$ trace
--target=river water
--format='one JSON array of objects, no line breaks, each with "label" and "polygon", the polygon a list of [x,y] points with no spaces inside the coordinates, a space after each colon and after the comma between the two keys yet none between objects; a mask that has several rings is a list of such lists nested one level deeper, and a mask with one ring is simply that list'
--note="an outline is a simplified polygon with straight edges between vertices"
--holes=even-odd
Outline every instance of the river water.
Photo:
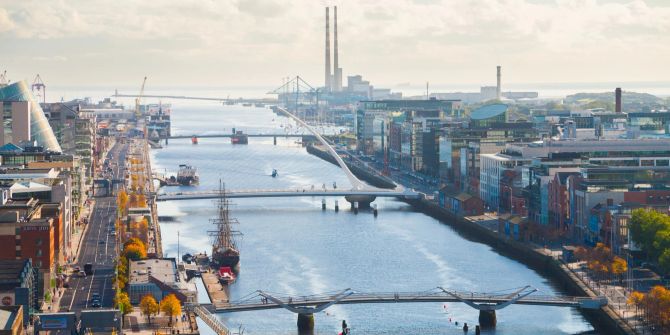
[{"label": "river water", "polygon": [[[442,287],[460,290],[491,292],[531,285],[539,289],[539,294],[559,294],[546,279],[520,263],[500,255],[486,245],[467,240],[448,226],[396,200],[378,199],[379,216],[375,218],[368,210],[356,215],[350,211],[344,199],[338,199],[341,209],[337,214],[333,209],[334,199],[327,199],[328,209],[322,212],[320,198],[296,197],[292,198],[235,199],[231,214],[241,222],[237,229],[244,234],[240,242],[241,256],[241,274],[231,289],[231,301],[259,290],[297,295],[315,294],[348,288],[363,292],[421,291]],[[201,184],[194,187],[169,187],[167,191],[211,190],[217,188],[221,178],[229,189],[311,188],[332,187],[333,181],[342,189],[349,185],[343,173],[335,166],[308,154],[295,140],[281,138],[275,147],[270,139],[249,139],[249,145],[231,145],[229,139],[200,139],[199,145],[192,145],[190,140],[172,140],[166,148],[152,151],[153,168],[160,172],[175,173],[179,164],[191,164],[199,169]],[[315,315],[315,334],[338,334],[342,319],[346,319],[354,334],[463,334],[454,322],[468,322],[473,334],[479,313],[463,304],[409,303],[403,304],[337,305]],[[274,115],[269,109],[211,104],[183,103],[173,106],[172,117],[173,134],[189,135],[197,133],[230,132],[232,127],[251,133],[263,132],[268,133],[283,132],[289,120]],[[173,216],[176,220],[161,222],[164,250],[169,257],[177,257],[179,236],[181,253],[212,252],[206,230],[213,229],[207,220],[215,216],[215,204],[210,199],[159,203],[160,216]],[[498,327],[487,334],[574,334],[594,329],[576,309],[551,307],[511,306],[497,312]],[[288,311],[277,310],[220,314],[221,320],[234,330],[241,324],[247,334],[296,334],[296,315]],[[269,176],[274,167],[280,175],[275,179]]]}]

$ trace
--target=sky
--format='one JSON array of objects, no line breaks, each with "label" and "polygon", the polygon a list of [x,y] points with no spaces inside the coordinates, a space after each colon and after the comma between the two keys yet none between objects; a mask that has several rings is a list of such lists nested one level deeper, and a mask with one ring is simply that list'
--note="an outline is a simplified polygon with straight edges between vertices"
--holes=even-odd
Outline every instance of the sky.
[{"label": "sky", "polygon": [[145,75],[149,77],[147,86],[250,86],[272,87],[281,85],[282,78],[299,75],[315,86],[324,85],[324,7],[338,5],[340,62],[344,75],[360,74],[377,86],[400,87],[409,84],[453,85],[464,84],[491,85],[495,83],[495,65],[502,65],[504,83],[560,83],[670,81],[670,0],[363,0],[151,0],[0,0],[0,71],[7,70],[7,78],[32,80],[38,72],[48,85],[139,86]]}]

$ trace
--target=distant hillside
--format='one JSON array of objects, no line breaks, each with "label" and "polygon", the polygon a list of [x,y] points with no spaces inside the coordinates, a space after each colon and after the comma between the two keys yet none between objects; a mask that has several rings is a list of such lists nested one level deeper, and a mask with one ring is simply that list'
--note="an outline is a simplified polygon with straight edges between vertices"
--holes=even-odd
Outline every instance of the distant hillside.
[{"label": "distant hillside", "polygon": [[[564,103],[571,104],[585,104],[596,101],[614,104],[614,92],[604,92],[602,93],[579,93],[567,96]],[[654,104],[663,104],[663,99],[653,95],[645,93],[628,92],[624,91],[622,97],[624,104],[639,104],[643,105]]]}]

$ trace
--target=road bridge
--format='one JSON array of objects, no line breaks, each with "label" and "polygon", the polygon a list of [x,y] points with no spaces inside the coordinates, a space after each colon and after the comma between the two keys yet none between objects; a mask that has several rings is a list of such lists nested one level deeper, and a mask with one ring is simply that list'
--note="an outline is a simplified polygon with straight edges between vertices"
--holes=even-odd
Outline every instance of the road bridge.
[{"label": "road bridge", "polygon": [[[288,133],[278,134],[245,134],[247,133],[243,134],[251,138],[275,138],[279,137],[292,138],[310,138],[314,140],[315,136],[311,134],[292,134]],[[182,135],[173,135],[166,138],[171,139],[189,139],[193,137],[202,138],[228,138],[236,136],[240,136],[239,135],[228,133],[219,133],[215,134],[204,134]]]},{"label": "road bridge", "polygon": [[[404,199],[419,199],[421,194],[410,189],[396,190],[381,189],[373,190],[320,189],[308,190],[300,188],[298,189],[259,189],[237,190],[226,190],[226,198],[260,198],[283,197],[381,197],[392,197]],[[203,199],[215,199],[221,196],[220,191],[194,191],[192,192],[168,192],[156,194],[156,201],[190,200]]]},{"label": "road bridge", "polygon": [[495,311],[513,304],[525,305],[565,307],[588,309],[599,309],[607,304],[607,299],[603,297],[583,297],[539,295],[535,294],[538,290],[529,286],[489,293],[458,291],[438,287],[427,291],[417,292],[362,292],[346,289],[341,291],[312,295],[289,295],[272,293],[259,290],[237,301],[226,303],[218,303],[203,306],[212,312],[223,313],[265,310],[282,308],[292,312],[298,314],[298,327],[302,330],[307,330],[313,328],[313,314],[320,312],[335,304],[369,304],[392,303],[463,303],[480,311],[479,322],[482,327],[494,327],[497,321]]}]

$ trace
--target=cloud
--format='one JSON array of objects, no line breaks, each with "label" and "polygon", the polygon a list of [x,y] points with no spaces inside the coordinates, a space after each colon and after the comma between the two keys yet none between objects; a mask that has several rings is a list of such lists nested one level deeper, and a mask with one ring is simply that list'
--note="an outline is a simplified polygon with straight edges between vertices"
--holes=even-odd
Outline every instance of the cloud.
[{"label": "cloud", "polygon": [[8,13],[5,9],[1,8],[0,9],[0,33],[8,31],[11,31],[15,26]]},{"label": "cloud", "polygon": [[[602,79],[614,75],[613,65],[622,70],[616,74],[663,79],[670,76],[670,70],[665,63],[670,56],[670,3],[635,0],[606,1],[600,0],[399,0],[381,2],[373,0],[174,0],[148,1],[122,0],[26,0],[18,1],[0,0],[0,39],[22,46],[6,51],[0,57],[24,68],[32,65],[21,61],[41,57],[44,66],[57,60],[53,55],[65,58],[72,64],[103,59],[111,65],[96,70],[114,77],[122,67],[128,69],[170,66],[169,74],[194,81],[218,80],[268,82],[292,73],[314,78],[312,82],[321,82],[323,62],[323,34],[324,6],[338,4],[340,58],[345,74],[362,73],[375,82],[393,83],[406,81],[465,80],[480,81],[490,71],[484,70],[500,62],[520,80],[569,80],[570,69]],[[195,78],[196,73],[203,74],[209,78]],[[564,73],[550,72],[561,67]]]},{"label": "cloud", "polygon": [[56,56],[36,56],[32,57],[32,60],[36,61],[47,62],[53,62],[51,61],[60,62],[64,62],[68,60],[68,58],[63,56],[59,56],[55,55]]},{"label": "cloud", "polygon": [[279,16],[284,13],[288,10],[288,6],[287,2],[283,1],[269,0],[239,0],[237,3],[237,8],[242,12],[255,17],[262,18],[266,18],[275,17]]}]

